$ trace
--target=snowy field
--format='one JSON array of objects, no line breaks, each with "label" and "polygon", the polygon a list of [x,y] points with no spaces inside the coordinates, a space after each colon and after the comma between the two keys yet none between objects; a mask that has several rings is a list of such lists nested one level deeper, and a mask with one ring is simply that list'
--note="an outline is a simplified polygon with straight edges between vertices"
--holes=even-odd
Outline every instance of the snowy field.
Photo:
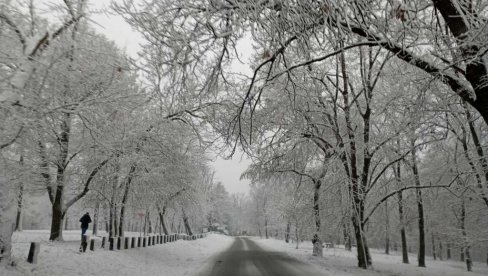
[{"label": "snowy field", "polygon": [[[0,275],[107,275],[160,275],[165,276],[190,275],[201,268],[208,258],[230,246],[233,241],[231,237],[215,234],[211,234],[204,238],[192,241],[179,240],[172,243],[160,244],[144,248],[136,248],[127,250],[111,251],[100,248],[100,239],[98,237],[94,252],[88,250],[84,253],[79,253],[80,231],[64,231],[65,242],[59,242],[53,243],[48,241],[49,231],[45,231],[24,231],[20,233],[15,233],[13,237],[14,244],[12,253],[17,264],[15,268],[7,270],[0,268]],[[42,242],[37,265],[33,265],[26,262],[31,241]],[[138,233],[130,233],[126,236],[138,236]]]},{"label": "snowy field", "polygon": [[324,258],[319,258],[311,256],[312,248],[312,243],[308,241],[300,244],[298,251],[293,243],[287,244],[283,240],[267,239],[269,240],[256,238],[255,241],[262,247],[272,251],[285,252],[290,256],[294,257],[304,262],[311,263],[323,270],[325,275],[344,276],[360,275],[363,276],[376,276],[380,275],[389,276],[457,276],[466,275],[475,276],[488,275],[488,266],[484,263],[479,263],[475,262],[473,265],[473,272],[467,272],[464,262],[449,260],[451,261],[444,261],[434,260],[428,257],[426,259],[427,268],[421,268],[416,265],[417,259],[415,254],[410,254],[409,257],[410,264],[402,264],[401,252],[391,252],[389,256],[376,250],[372,249],[373,269],[365,270],[356,267],[357,261],[355,251],[349,252],[340,247],[330,249],[324,248]]}]

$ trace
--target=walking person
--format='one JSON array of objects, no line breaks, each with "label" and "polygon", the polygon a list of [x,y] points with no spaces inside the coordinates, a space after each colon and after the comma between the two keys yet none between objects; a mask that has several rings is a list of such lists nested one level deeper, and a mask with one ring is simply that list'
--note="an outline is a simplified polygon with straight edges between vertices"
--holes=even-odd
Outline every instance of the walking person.
[{"label": "walking person", "polygon": [[79,222],[80,220],[81,224],[81,239],[80,252],[84,252],[86,251],[87,243],[87,237],[85,234],[89,226],[89,222],[90,224],[92,221],[88,211],[80,218]]}]

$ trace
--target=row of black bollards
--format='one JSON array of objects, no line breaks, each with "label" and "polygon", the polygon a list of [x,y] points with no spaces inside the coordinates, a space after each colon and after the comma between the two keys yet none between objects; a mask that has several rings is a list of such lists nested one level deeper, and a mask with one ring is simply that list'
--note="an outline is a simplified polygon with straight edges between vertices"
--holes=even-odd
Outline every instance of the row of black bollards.
[{"label": "row of black bollards", "polygon": [[[121,237],[113,238],[108,238],[109,250],[113,251],[115,246],[116,250],[121,250],[122,246],[125,249],[140,247],[145,247],[154,246],[158,244],[162,244],[174,242],[178,240],[194,240],[199,239],[205,237],[205,234],[199,234],[190,236],[181,234],[171,234],[169,235],[160,235],[144,237],[125,237],[123,241]],[[29,253],[27,258],[27,262],[35,264],[37,262],[38,256],[40,249],[40,242],[32,242],[30,248]],[[88,244],[86,236],[83,237],[81,246],[82,252],[85,252]],[[95,240],[91,238],[89,247],[90,251],[95,251]],[[102,237],[101,248],[105,248],[107,237]]]}]

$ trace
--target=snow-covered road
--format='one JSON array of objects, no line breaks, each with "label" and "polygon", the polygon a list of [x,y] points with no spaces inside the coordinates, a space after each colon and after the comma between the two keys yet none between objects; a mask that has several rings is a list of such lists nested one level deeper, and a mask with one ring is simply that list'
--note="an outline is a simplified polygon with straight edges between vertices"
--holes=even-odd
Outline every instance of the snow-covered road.
[{"label": "snow-covered road", "polygon": [[259,246],[251,239],[244,237],[237,237],[230,248],[211,261],[204,270],[197,275],[214,276],[297,276],[305,275],[309,276],[320,275],[327,275],[316,270],[313,265],[307,264],[280,252],[266,250]]}]

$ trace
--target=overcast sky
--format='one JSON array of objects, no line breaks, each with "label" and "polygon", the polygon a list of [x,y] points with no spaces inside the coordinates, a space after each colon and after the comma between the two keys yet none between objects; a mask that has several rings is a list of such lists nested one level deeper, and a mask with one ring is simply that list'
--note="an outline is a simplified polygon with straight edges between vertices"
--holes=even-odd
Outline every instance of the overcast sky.
[{"label": "overcast sky", "polygon": [[[126,23],[122,17],[117,15],[99,13],[91,15],[92,25],[99,31],[115,42],[120,48],[125,50],[131,57],[137,57],[137,53],[139,49],[139,43],[143,42],[142,38],[139,34],[132,30],[130,26]],[[229,193],[248,193],[249,189],[249,180],[240,181],[240,174],[245,171],[250,162],[246,157],[241,154],[235,154],[231,160],[224,160],[218,156],[212,164],[216,172],[216,178],[223,183]],[[109,6],[111,0],[89,0],[90,7],[96,9],[101,9]],[[246,50],[249,51],[251,46],[250,43],[243,42],[238,49],[241,54],[245,54]],[[244,73],[243,71],[250,70],[248,67],[236,64],[235,70]]]}]

